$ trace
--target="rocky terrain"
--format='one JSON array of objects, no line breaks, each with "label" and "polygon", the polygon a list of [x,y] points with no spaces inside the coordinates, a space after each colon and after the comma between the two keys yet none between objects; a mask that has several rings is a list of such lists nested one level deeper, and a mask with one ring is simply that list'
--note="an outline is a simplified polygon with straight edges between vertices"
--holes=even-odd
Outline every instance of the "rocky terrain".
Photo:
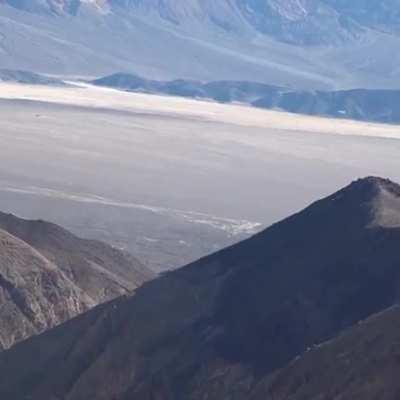
[{"label": "rocky terrain", "polygon": [[[396,351],[399,316],[397,307],[356,327],[360,322],[397,304],[400,285],[398,242],[400,238],[400,186],[381,178],[367,178],[358,181],[249,239],[174,272],[163,275],[138,289],[133,296],[123,297],[95,309],[57,328],[18,345],[0,355],[0,394],[7,399],[40,399],[61,398],[71,400],[94,398],[101,400],[146,399],[265,399],[329,399],[324,394],[333,392],[337,398],[350,399],[354,382],[362,382],[355,398],[374,399],[374,393],[380,393],[385,400],[396,400],[396,384],[390,379],[398,369]],[[324,378],[326,355],[333,352],[345,366],[335,369],[332,379]],[[353,360],[358,363],[357,374],[365,374],[360,377],[352,375],[352,365],[345,360]],[[364,397],[365,392],[367,383],[373,389]],[[390,384],[382,393],[383,381]],[[329,381],[323,386],[318,376]],[[310,352],[311,347],[325,343]],[[376,364],[366,364],[367,359]]]},{"label": "rocky terrain", "polygon": [[52,263],[30,246],[0,229],[0,303],[1,307],[0,350],[8,347],[20,340],[54,326],[92,307],[95,303]]},{"label": "rocky terrain", "polygon": [[33,221],[23,220],[9,214],[0,214],[0,349],[9,347],[16,342],[55,326],[81,313],[98,304],[118,296],[129,293],[154,275],[133,257],[100,242],[79,239],[60,227],[43,221]]}]

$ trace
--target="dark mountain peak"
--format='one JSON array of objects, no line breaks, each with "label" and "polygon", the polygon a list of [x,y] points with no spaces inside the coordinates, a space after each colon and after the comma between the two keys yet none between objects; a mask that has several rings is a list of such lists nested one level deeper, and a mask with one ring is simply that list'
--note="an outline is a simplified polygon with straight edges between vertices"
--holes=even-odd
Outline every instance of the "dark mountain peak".
[{"label": "dark mountain peak", "polygon": [[[304,210],[273,227],[282,230],[288,225],[288,232],[284,234],[288,237],[300,234],[298,230],[308,230],[307,234],[311,234],[311,231],[317,232],[323,229],[326,235],[337,235],[342,228],[351,231],[358,235],[365,234],[364,228],[380,227],[393,227],[400,226],[400,186],[388,179],[373,176],[369,176],[354,181],[346,187],[327,197],[312,204]],[[340,240],[337,236],[336,241]],[[269,232],[268,228],[265,232]]]},{"label": "dark mountain peak", "polygon": [[369,202],[375,199],[379,194],[382,189],[390,185],[397,185],[387,179],[382,178],[373,176],[369,176],[364,178],[360,178],[354,181],[347,186],[333,194],[326,199],[321,200],[322,203],[325,200],[335,200],[344,199],[348,201],[357,201],[361,205],[366,202]]},{"label": "dark mountain peak", "polygon": [[347,187],[333,195],[331,199],[336,200],[342,200],[351,204],[357,204],[359,209],[364,209],[368,214],[368,225],[371,227],[384,227],[389,228],[400,227],[400,185],[388,179],[372,176],[355,181]]},{"label": "dark mountain peak", "polygon": [[370,176],[363,178],[361,178],[351,183],[348,187],[355,190],[375,192],[379,192],[379,190],[384,189],[388,190],[392,192],[398,192],[400,195],[400,186],[389,179],[376,176]]}]

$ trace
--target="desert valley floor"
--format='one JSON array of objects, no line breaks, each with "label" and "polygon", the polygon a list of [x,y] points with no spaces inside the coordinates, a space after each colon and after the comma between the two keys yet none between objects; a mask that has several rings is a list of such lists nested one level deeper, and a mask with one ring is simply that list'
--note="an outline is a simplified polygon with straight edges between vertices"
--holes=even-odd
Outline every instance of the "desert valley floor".
[{"label": "desert valley floor", "polygon": [[129,250],[158,270],[178,266],[247,236],[343,186],[355,178],[370,175],[386,176],[396,181],[400,181],[400,127],[302,116],[251,108],[244,105],[223,105],[210,102],[125,92],[79,84],[69,87],[30,86],[0,82],[0,210],[31,218],[42,218],[56,222],[83,236],[101,239]]}]

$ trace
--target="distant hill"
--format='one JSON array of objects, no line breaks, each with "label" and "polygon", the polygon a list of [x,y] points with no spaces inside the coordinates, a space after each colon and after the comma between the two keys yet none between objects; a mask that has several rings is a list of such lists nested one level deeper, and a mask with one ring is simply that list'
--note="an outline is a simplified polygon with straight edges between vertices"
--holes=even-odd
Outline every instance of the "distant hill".
[{"label": "distant hill", "polygon": [[[400,227],[400,185],[378,178],[366,178],[356,182],[247,240],[145,284],[130,297],[123,297],[93,310],[57,328],[18,345],[0,355],[0,394],[9,400],[53,398],[115,400],[136,400],[160,398],[170,400],[232,398],[236,400],[265,399],[272,393],[280,400],[290,398],[296,400],[324,398],[325,393],[334,393],[337,398],[352,399],[352,383],[360,383],[359,392],[365,394],[354,399],[373,400],[385,382],[384,400],[397,400],[397,380],[390,380],[400,369],[392,350],[397,352],[398,311],[389,311],[377,325],[373,320],[357,329],[358,322],[397,304],[400,287],[399,253]],[[319,349],[308,353],[309,349],[328,340],[333,340]],[[353,365],[345,360],[357,363],[359,376],[351,375]],[[367,381],[372,389],[365,392]],[[334,365],[330,364],[335,357],[339,359]],[[367,365],[363,359],[377,364]]]},{"label": "distant hill", "polygon": [[0,82],[13,82],[25,84],[40,85],[62,86],[66,86],[66,83],[59,79],[47,77],[46,76],[27,71],[0,69]]},{"label": "distant hill", "polygon": [[90,82],[95,85],[114,88],[129,91],[140,92],[154,94],[164,94],[183,97],[207,99],[215,100],[221,102],[245,102],[250,103],[255,101],[270,93],[276,95],[283,89],[278,87],[255,82],[241,81],[218,81],[204,82],[184,79],[169,81],[163,81],[149,80],[134,74],[122,73],[118,73],[96,79]]},{"label": "distant hill", "polygon": [[377,90],[359,89],[343,91],[297,91],[287,88],[246,81],[221,81],[205,82],[185,80],[163,81],[148,80],[133,74],[117,73],[112,75],[97,79],[91,82],[96,85],[130,91],[205,99],[209,99],[221,102],[243,102],[260,108],[277,109],[294,113],[368,121],[391,123],[400,123],[400,90]]},{"label": "distant hill", "polygon": [[369,121],[389,123],[400,123],[400,90],[382,90],[355,89],[355,90],[326,92],[320,91],[291,91],[269,92],[263,97],[253,102],[253,106],[264,108],[276,108],[293,113],[351,119],[365,121]]},{"label": "distant hill", "polygon": [[58,226],[42,221],[30,221],[21,219],[9,214],[0,214],[0,348],[7,348],[16,342],[54,326],[98,304],[123,294],[129,293],[154,275],[135,258],[100,242],[80,239]]}]

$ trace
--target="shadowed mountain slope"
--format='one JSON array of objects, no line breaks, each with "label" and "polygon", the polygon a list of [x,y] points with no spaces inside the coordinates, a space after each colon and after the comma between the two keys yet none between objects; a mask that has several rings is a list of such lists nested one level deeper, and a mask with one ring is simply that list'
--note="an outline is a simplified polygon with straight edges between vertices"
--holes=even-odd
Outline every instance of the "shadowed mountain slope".
[{"label": "shadowed mountain slope", "polygon": [[131,256],[100,242],[80,239],[56,225],[42,221],[30,221],[21,219],[9,214],[0,213],[0,230],[1,236],[0,259],[0,310],[0,346],[8,347],[15,342],[54,326],[71,318],[95,305],[131,291],[153,276],[152,272]]},{"label": "shadowed mountain slope", "polygon": [[372,399],[389,400],[398,399],[400,394],[400,383],[398,377],[400,369],[400,308],[396,306],[370,318],[347,330],[334,340],[315,347],[308,352],[291,363],[286,367],[269,377],[259,385],[250,399],[255,400],[271,399],[276,400],[290,399],[297,400],[316,400],[327,399],[358,400]]},{"label": "shadowed mountain slope", "polygon": [[0,394],[8,399],[41,399],[61,398],[71,400],[94,398],[101,400],[172,399],[247,399],[257,383],[314,344],[330,339],[359,321],[396,303],[400,292],[400,253],[398,249],[400,238],[400,187],[392,182],[377,178],[367,178],[356,182],[331,196],[312,205],[303,211],[271,227],[250,239],[145,284],[130,297],[123,297],[93,310],[53,330],[18,345],[0,356]]}]

